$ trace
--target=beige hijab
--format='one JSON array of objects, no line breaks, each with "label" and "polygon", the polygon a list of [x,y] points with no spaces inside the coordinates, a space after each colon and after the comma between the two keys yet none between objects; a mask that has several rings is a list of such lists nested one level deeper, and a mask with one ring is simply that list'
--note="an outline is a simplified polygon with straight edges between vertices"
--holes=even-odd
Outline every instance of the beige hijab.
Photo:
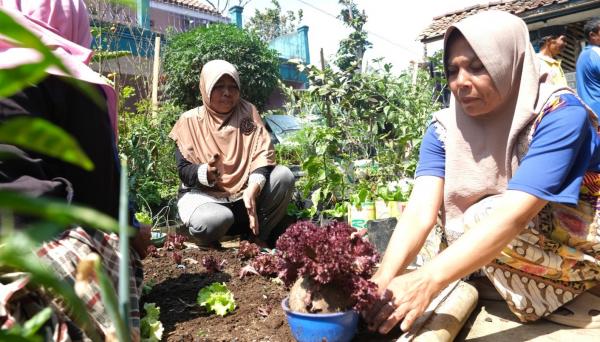
[{"label": "beige hijab", "polygon": [[268,133],[254,105],[242,99],[238,103],[230,113],[220,114],[211,108],[210,97],[213,87],[222,76],[229,75],[234,79],[239,89],[240,85],[238,70],[231,64],[222,60],[214,60],[205,64],[200,74],[200,88],[203,105],[183,113],[171,131],[169,137],[174,140],[183,156],[189,161],[196,164],[207,163],[215,153],[220,155],[219,165],[222,172],[221,179],[214,187],[206,192],[217,197],[231,197],[239,194],[246,184],[250,172],[264,166],[275,165],[274,150]]},{"label": "beige hijab", "polygon": [[455,219],[461,218],[466,209],[484,197],[501,193],[506,190],[507,184],[519,164],[517,147],[520,141],[527,136],[530,125],[552,94],[560,89],[543,83],[535,53],[529,41],[528,29],[521,19],[506,12],[488,11],[473,15],[448,28],[445,35],[445,52],[448,52],[447,39],[454,30],[460,31],[485,66],[503,99],[502,105],[489,114],[477,117],[466,115],[453,97],[450,107],[435,114],[435,120],[442,126],[445,133],[444,141],[446,152],[444,202],[447,226],[451,229],[453,225],[462,226]]}]

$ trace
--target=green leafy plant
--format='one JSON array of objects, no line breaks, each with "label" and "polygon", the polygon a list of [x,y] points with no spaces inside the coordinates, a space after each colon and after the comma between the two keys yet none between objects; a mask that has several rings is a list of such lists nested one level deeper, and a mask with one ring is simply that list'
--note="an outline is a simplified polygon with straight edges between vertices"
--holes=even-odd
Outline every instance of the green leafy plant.
[{"label": "green leafy plant", "polygon": [[368,34],[363,28],[367,20],[367,16],[364,11],[360,11],[353,0],[338,0],[339,4],[343,7],[338,18],[347,26],[353,30],[348,37],[341,41],[337,54],[336,64],[341,70],[350,71],[360,70],[364,53],[372,44],[367,40]]},{"label": "green leafy plant", "polygon": [[[169,219],[170,207],[176,198],[179,181],[174,161],[174,154],[175,144],[167,135],[182,111],[180,108],[169,103],[164,103],[153,112],[149,101],[143,100],[138,102],[136,111],[122,111],[119,120],[119,129],[120,135],[119,148],[122,153],[128,156],[129,183],[129,190],[138,205],[145,205],[144,210],[149,213],[154,213],[151,217],[155,218],[154,223],[158,224]],[[158,214],[163,208],[167,208],[165,218],[160,218]],[[128,92],[131,97],[132,88],[124,87],[120,94]]]},{"label": "green leafy plant", "polygon": [[145,303],[144,308],[146,315],[141,319],[140,324],[140,334],[142,342],[156,342],[161,341],[164,329],[162,323],[159,319],[160,313],[160,308],[154,303]]},{"label": "green leafy plant", "polygon": [[[147,295],[151,292],[153,288],[156,284],[152,281],[148,281],[150,282],[144,282],[143,286],[142,287],[142,291],[143,295]],[[157,249],[153,246],[150,246],[155,248],[153,249]]]},{"label": "green leafy plant", "polygon": [[296,185],[303,198],[310,198],[312,205],[306,209],[306,213],[300,212],[298,216],[316,217],[320,213],[324,211],[330,215],[340,215],[335,217],[340,217],[343,210],[335,210],[335,208],[341,209],[339,204],[343,202],[347,195],[348,178],[345,171],[349,167],[348,160],[342,157],[340,141],[339,138],[342,134],[342,129],[319,126],[315,126],[306,128],[307,140],[312,142],[312,146],[304,146],[306,155],[301,165],[305,174]]},{"label": "green leafy plant", "polygon": [[241,96],[254,104],[261,109],[277,84],[279,73],[279,63],[277,52],[269,48],[266,42],[262,41],[259,36],[254,33],[237,28],[233,25],[215,24],[208,27],[203,27],[169,37],[167,46],[164,51],[163,68],[166,77],[165,94],[177,105],[186,110],[201,105],[199,86],[199,77],[202,66],[210,60],[219,59],[226,60],[236,66],[240,74],[241,84]]},{"label": "green leafy plant", "polygon": [[220,316],[225,316],[226,314],[235,311],[236,305],[233,294],[224,283],[215,282],[206,287],[202,288],[199,292],[197,298],[197,303],[201,306],[206,308],[208,312],[213,312]]},{"label": "green leafy plant", "polygon": [[278,144],[274,146],[275,150],[276,160],[278,164],[290,166],[291,165],[300,165],[302,162],[302,157],[303,153],[302,150],[302,146],[298,144]]},{"label": "green leafy plant", "polygon": [[382,185],[378,186],[377,191],[377,197],[382,199],[387,202],[388,201],[395,201],[404,202],[408,201],[409,196],[412,190],[412,183],[404,181],[403,184],[399,184],[399,182],[393,182],[386,185]]},{"label": "green leafy plant", "polygon": [[148,212],[144,211],[138,211],[140,212],[136,212],[135,215],[136,220],[142,224],[147,225],[152,225],[153,222],[152,218]]},{"label": "green leafy plant", "polygon": [[350,200],[353,205],[359,207],[366,202],[372,202],[376,200],[377,196],[377,184],[376,184],[365,179],[361,179],[358,183],[354,185],[352,195],[350,196]]}]

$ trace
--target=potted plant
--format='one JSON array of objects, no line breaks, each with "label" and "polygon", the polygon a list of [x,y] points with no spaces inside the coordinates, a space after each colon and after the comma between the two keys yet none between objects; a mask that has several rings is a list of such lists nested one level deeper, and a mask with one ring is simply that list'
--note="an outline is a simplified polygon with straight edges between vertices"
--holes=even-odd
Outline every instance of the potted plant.
[{"label": "potted plant", "polygon": [[[143,210],[135,213],[135,219],[142,225],[153,227],[154,226],[152,217],[147,211]],[[166,239],[166,234],[160,231],[157,231],[153,229],[151,231],[151,241],[154,246],[158,247],[162,247]]]},{"label": "potted plant", "polygon": [[379,257],[373,246],[355,229],[343,222],[333,221],[326,226],[320,227],[306,221],[297,223],[289,227],[276,243],[279,273],[279,277],[288,285],[292,285],[289,296],[283,300],[282,306],[288,318],[288,322],[293,334],[298,341],[348,341],[355,335],[358,318],[358,312],[366,307],[376,299],[377,285],[369,281]]}]

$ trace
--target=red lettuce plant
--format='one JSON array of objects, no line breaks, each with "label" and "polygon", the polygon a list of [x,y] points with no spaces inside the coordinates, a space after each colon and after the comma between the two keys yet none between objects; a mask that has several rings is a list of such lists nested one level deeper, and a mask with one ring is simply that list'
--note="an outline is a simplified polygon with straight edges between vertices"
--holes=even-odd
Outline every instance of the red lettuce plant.
[{"label": "red lettuce plant", "polygon": [[172,260],[178,265],[182,264],[182,256],[179,252],[174,251],[171,255]]},{"label": "red lettuce plant", "polygon": [[208,273],[214,273],[221,272],[227,264],[226,260],[222,260],[221,262],[218,261],[216,257],[208,255],[209,256],[203,256],[201,262],[203,266],[204,266]]},{"label": "red lettuce plant", "polygon": [[283,267],[283,263],[282,259],[278,256],[273,254],[264,253],[256,256],[245,266],[241,268],[239,273],[240,279],[250,274],[254,274],[263,276],[268,277],[277,277],[280,271]]},{"label": "red lettuce plant", "polygon": [[153,246],[155,245],[151,245],[147,247],[147,251],[148,255],[149,255],[156,258],[156,257],[160,257],[160,255],[158,251],[157,247]]},{"label": "red lettuce plant", "polygon": [[260,253],[260,248],[255,244],[245,240],[244,240],[240,242],[239,247],[237,254],[237,256],[241,258],[242,259],[248,259],[252,258],[256,256]]},{"label": "red lettuce plant", "polygon": [[185,247],[183,243],[188,239],[184,236],[179,234],[173,233],[169,233],[165,241],[164,245],[165,249],[169,250],[173,250],[184,249]]},{"label": "red lettuce plant", "polygon": [[[314,312],[322,310],[313,304],[317,298],[327,301],[325,291],[341,298],[344,302],[343,306],[348,305],[347,309],[351,307],[357,310],[362,310],[375,300],[377,295],[377,286],[368,280],[372,275],[379,256],[372,244],[362,237],[356,230],[345,223],[335,221],[323,227],[319,227],[307,221],[297,223],[289,227],[276,243],[277,255],[281,260],[279,276],[288,286],[295,282],[302,285],[295,285],[290,292],[290,305],[292,305],[293,291],[299,287],[303,287],[305,291],[300,297],[305,306],[305,310],[298,310],[292,306],[292,310]],[[337,307],[334,305],[329,308]]]},{"label": "red lettuce plant", "polygon": [[271,254],[260,254],[253,259],[250,264],[260,275],[268,277],[277,276],[280,270],[283,266],[282,261],[279,257]]}]

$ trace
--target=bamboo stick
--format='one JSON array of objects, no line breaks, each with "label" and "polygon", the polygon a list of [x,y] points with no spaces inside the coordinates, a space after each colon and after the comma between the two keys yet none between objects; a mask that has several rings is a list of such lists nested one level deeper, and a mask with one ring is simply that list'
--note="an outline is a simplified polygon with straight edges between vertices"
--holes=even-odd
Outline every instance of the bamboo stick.
[{"label": "bamboo stick", "polygon": [[128,192],[127,169],[127,159],[122,157],[121,162],[120,189],[119,226],[119,246],[121,257],[119,264],[119,310],[122,318],[125,323],[126,336],[130,338],[129,325],[129,300],[130,296],[129,285],[129,259],[128,208]]},{"label": "bamboo stick", "polygon": [[154,116],[156,112],[158,107],[158,83],[160,67],[160,36],[157,35],[155,38],[155,45],[153,63],[152,89],[152,100],[151,98],[152,106],[152,112]]}]

